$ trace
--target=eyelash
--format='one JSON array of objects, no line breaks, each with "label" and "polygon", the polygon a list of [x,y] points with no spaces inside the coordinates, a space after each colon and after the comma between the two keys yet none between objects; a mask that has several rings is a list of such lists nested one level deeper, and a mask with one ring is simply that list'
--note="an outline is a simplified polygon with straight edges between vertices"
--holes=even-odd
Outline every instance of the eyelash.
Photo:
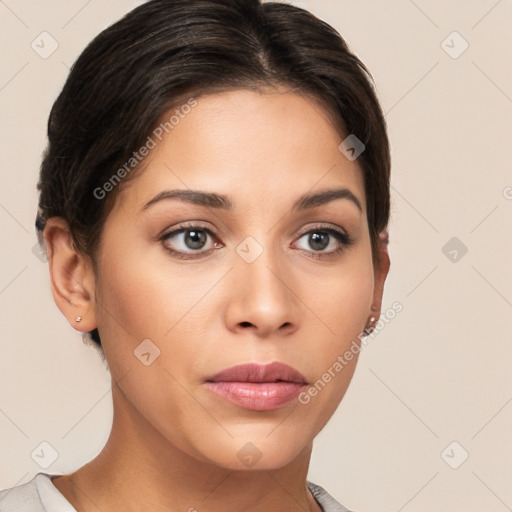
[{"label": "eyelash", "polygon": [[[351,236],[341,231],[334,228],[319,224],[310,228],[298,236],[297,241],[307,235],[313,233],[326,233],[338,240],[339,244],[338,248],[329,252],[311,251],[307,251],[312,259],[322,259],[336,256],[354,243],[355,241]],[[198,251],[193,251],[189,253],[184,253],[172,249],[166,246],[164,242],[178,234],[189,231],[201,231],[206,233],[215,240],[216,238],[215,234],[208,228],[198,224],[180,224],[177,228],[170,232],[163,235],[160,240],[164,245],[164,248],[174,256],[180,259],[190,260],[209,254],[212,250],[200,252]]]}]

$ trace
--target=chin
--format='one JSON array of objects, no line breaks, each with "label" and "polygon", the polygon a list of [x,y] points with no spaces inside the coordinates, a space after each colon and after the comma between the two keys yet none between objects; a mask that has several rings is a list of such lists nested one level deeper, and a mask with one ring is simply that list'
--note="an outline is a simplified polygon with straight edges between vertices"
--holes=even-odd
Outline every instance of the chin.
[{"label": "chin", "polygon": [[285,435],[275,433],[269,434],[273,430],[268,428],[263,432],[256,433],[253,428],[251,433],[233,438],[225,437],[221,440],[210,439],[210,443],[202,452],[203,456],[217,466],[236,471],[265,470],[276,470],[284,467],[291,463],[304,449],[309,443],[305,438],[303,442],[295,436],[290,435],[289,429],[286,429]]}]

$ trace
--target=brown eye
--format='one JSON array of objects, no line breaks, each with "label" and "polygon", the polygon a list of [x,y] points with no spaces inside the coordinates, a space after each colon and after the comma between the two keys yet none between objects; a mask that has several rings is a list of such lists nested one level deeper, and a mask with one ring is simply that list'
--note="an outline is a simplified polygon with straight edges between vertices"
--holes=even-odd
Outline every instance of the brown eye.
[{"label": "brown eye", "polygon": [[184,242],[187,247],[191,249],[199,249],[203,248],[207,240],[207,236],[204,231],[196,230],[191,230],[187,229],[182,232],[185,234],[184,238]]},{"label": "brown eye", "polygon": [[312,256],[316,258],[332,256],[344,250],[344,249],[355,242],[348,234],[331,227],[322,226],[318,226],[302,234],[300,238],[295,243],[299,248],[311,253]]},{"label": "brown eye", "polygon": [[321,250],[325,249],[328,245],[330,240],[330,235],[327,233],[314,232],[316,233],[310,233],[308,241],[309,245],[315,250]]},{"label": "brown eye", "polygon": [[211,230],[204,227],[196,225],[189,225],[185,226],[181,226],[162,236],[161,241],[165,248],[174,255],[181,258],[186,258],[201,257],[209,253],[215,248],[220,248],[222,245],[215,241],[215,237]]}]

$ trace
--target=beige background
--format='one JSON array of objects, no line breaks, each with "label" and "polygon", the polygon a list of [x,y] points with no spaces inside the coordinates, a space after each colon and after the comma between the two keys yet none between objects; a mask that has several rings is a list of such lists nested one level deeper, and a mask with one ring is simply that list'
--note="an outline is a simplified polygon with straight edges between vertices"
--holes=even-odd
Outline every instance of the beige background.
[{"label": "beige background", "polygon": [[[297,2],[335,26],[374,75],[389,126],[393,157],[391,244],[391,269],[385,291],[383,311],[398,300],[404,308],[364,349],[350,389],[332,420],[317,438],[309,478],[324,487],[346,506],[360,512],[478,511],[499,512],[512,509],[512,371],[512,238],[512,143],[512,1],[306,0]],[[108,436],[112,414],[109,376],[97,355],[64,320],[51,299],[46,265],[31,252],[36,240],[33,227],[37,198],[35,187],[45,136],[48,113],[74,60],[93,36],[140,2],[131,1],[57,0],[42,2],[4,0],[0,2],[0,130],[0,219],[1,241],[0,290],[1,351],[0,368],[0,489],[26,482],[38,471],[68,472],[84,464],[100,451]],[[52,465],[43,470],[30,455],[45,440],[60,454]],[[55,52],[44,60],[31,47],[32,41],[40,42],[44,30],[59,43]],[[457,469],[448,466],[460,464],[466,450],[470,457]],[[464,40],[470,45],[458,58],[451,58],[464,48]]]}]

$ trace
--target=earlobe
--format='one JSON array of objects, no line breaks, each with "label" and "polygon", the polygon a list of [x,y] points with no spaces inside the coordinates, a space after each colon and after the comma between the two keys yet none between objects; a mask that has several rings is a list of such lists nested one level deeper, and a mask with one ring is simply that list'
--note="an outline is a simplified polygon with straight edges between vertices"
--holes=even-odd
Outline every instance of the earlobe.
[{"label": "earlobe", "polygon": [[87,332],[96,328],[95,303],[94,296],[95,278],[94,271],[90,257],[78,251],[73,242],[67,222],[59,217],[51,217],[47,222],[43,233],[48,255],[51,286],[54,299],[60,310],[68,320],[72,327],[82,332]]},{"label": "earlobe", "polygon": [[377,319],[380,317],[384,286],[390,267],[390,260],[388,250],[389,239],[387,230],[385,230],[381,233],[379,244],[380,260],[379,264],[375,266],[374,275],[374,292],[371,310],[371,315]]}]

